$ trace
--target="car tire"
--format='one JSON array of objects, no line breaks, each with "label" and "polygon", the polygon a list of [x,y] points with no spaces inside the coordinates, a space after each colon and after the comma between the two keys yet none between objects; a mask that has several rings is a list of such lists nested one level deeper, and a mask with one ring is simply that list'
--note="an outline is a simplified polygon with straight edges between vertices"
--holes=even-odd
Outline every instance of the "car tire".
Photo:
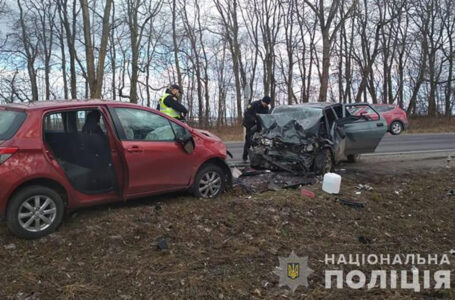
[{"label": "car tire", "polygon": [[402,133],[403,129],[403,124],[399,121],[393,121],[390,126],[390,133],[393,135],[398,135]]},{"label": "car tire", "polygon": [[347,155],[347,161],[350,163],[354,163],[358,161],[359,161],[360,157],[360,154],[349,154],[351,155]]},{"label": "car tire", "polygon": [[60,224],[62,220],[64,212],[64,203],[62,197],[54,190],[44,186],[35,186],[27,186],[15,194],[8,205],[6,218],[8,229],[17,236],[26,239],[37,239],[55,231]]},{"label": "car tire", "polygon": [[196,175],[192,189],[193,196],[204,198],[215,198],[224,191],[226,184],[226,177],[227,175],[224,170],[220,167],[214,164],[207,164],[200,169]]},{"label": "car tire", "polygon": [[332,170],[334,163],[332,157],[331,151],[328,149],[324,149],[319,153],[317,154],[314,160],[313,165],[313,170],[316,174],[320,175],[324,175],[324,174],[329,172]]}]

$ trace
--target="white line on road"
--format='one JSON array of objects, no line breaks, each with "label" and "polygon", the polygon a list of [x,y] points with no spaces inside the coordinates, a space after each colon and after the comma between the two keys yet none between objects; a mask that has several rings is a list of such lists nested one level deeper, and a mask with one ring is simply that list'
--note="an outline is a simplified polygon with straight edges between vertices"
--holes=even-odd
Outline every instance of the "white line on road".
[{"label": "white line on road", "polygon": [[361,155],[368,156],[375,156],[390,155],[394,155],[413,154],[421,154],[432,153],[451,152],[455,152],[455,149],[442,149],[438,150],[425,150],[411,151],[391,152],[385,152],[373,153],[363,154]]}]

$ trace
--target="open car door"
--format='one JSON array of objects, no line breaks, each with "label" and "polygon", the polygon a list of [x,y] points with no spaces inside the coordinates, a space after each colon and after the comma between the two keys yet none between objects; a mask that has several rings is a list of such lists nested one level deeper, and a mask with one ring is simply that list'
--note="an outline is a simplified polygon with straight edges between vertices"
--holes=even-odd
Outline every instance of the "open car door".
[{"label": "open car door", "polygon": [[345,154],[348,155],[352,154],[369,153],[373,153],[387,130],[387,125],[385,120],[369,104],[363,103],[361,104],[345,104],[344,115],[345,113],[344,126],[344,130],[346,134],[346,143]]}]

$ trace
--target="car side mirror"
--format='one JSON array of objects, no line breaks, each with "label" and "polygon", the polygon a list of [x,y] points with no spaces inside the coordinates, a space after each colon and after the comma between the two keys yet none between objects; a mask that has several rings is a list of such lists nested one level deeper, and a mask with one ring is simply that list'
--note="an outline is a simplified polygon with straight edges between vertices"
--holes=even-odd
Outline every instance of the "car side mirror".
[{"label": "car side mirror", "polygon": [[195,143],[192,135],[190,134],[192,133],[187,132],[184,136],[176,139],[177,142],[182,145],[183,150],[187,153],[189,154],[193,152],[195,148]]}]

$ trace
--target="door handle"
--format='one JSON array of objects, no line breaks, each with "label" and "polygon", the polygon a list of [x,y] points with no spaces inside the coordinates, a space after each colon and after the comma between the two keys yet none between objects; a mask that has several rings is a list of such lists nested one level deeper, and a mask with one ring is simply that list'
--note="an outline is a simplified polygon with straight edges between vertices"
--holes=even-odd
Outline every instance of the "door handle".
[{"label": "door handle", "polygon": [[382,127],[385,125],[382,123],[377,123],[377,127]]},{"label": "door handle", "polygon": [[127,151],[132,153],[137,152],[143,152],[143,149],[138,146],[131,146],[133,147],[127,148]]}]

